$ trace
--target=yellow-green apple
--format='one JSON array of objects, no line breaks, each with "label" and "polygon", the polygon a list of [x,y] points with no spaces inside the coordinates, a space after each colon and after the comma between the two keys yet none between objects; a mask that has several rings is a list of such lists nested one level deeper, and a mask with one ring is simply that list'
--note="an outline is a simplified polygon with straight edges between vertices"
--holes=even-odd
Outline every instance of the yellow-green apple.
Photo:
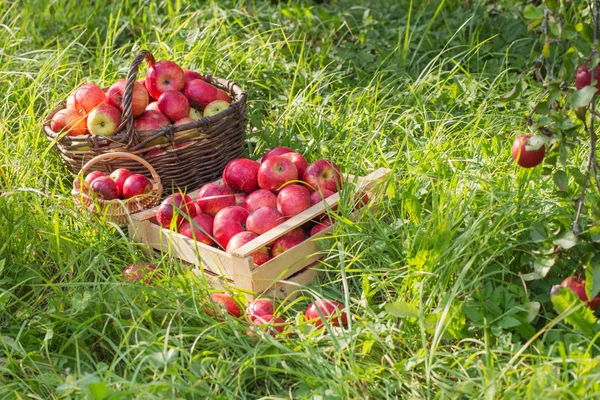
[{"label": "yellow-green apple", "polygon": [[512,150],[512,156],[515,161],[522,167],[527,168],[531,168],[536,166],[542,162],[544,158],[545,152],[545,147],[543,144],[539,149],[530,151],[526,147],[531,135],[525,134],[516,138],[513,143]]},{"label": "yellow-green apple", "polygon": [[258,298],[249,304],[246,309],[246,314],[248,319],[252,320],[257,317],[260,317],[268,315],[273,315],[275,312],[275,306],[273,300],[266,298]]},{"label": "yellow-green apple", "polygon": [[318,299],[307,307],[305,314],[305,321],[311,323],[318,328],[323,327],[323,319],[332,326],[345,326],[347,323],[347,314],[344,312],[341,304],[334,300]]},{"label": "yellow-green apple", "polygon": [[179,233],[187,237],[194,239],[199,242],[211,246],[214,242],[212,238],[213,234],[213,223],[214,219],[210,215],[197,211],[196,216],[191,221],[184,221],[179,228]]},{"label": "yellow-green apple", "polygon": [[118,190],[120,199],[121,198],[123,198],[123,185],[127,178],[131,176],[133,174],[132,173],[129,169],[125,168],[120,168],[110,173],[110,178],[114,180],[117,185]]},{"label": "yellow-green apple", "polygon": [[[238,248],[251,241],[258,237],[256,233],[245,231],[236,234],[230,239],[226,248],[226,252],[231,253]],[[253,260],[254,264],[259,266],[267,262],[270,258],[269,251],[266,246],[260,248],[253,252],[250,256]]]},{"label": "yellow-green apple", "polygon": [[196,79],[200,79],[203,80],[203,78],[201,74],[195,71],[191,70],[184,70],[185,81],[186,85],[189,81]]},{"label": "yellow-green apple", "polygon": [[277,156],[296,151],[288,147],[284,146],[280,146],[272,149],[263,155],[261,162],[266,160],[267,159],[272,156]]},{"label": "yellow-green apple", "polygon": [[50,122],[50,127],[54,132],[58,133],[66,131],[69,136],[74,136],[85,135],[88,133],[87,128],[87,118],[74,109],[66,108],[57,112],[52,118]]},{"label": "yellow-green apple", "polygon": [[147,263],[143,263],[141,264],[132,264],[125,267],[122,273],[122,280],[127,281],[132,283],[143,282],[148,285],[152,283],[152,280],[158,276],[157,269],[154,265]]},{"label": "yellow-green apple", "polygon": [[119,195],[118,189],[116,183],[108,176],[99,176],[92,181],[90,185],[90,192],[99,198],[105,200],[109,200],[118,199]]},{"label": "yellow-green apple", "polygon": [[173,122],[188,116],[190,111],[190,105],[188,99],[179,91],[170,90],[161,94],[157,102],[159,110]]},{"label": "yellow-green apple", "polygon": [[255,332],[259,329],[267,332],[273,337],[284,332],[285,328],[287,327],[287,323],[280,317],[276,317],[273,315],[269,315],[265,315],[253,317],[246,333],[249,336],[254,336]]},{"label": "yellow-green apple", "polygon": [[91,112],[95,108],[100,105],[105,103],[107,100],[106,96],[104,92],[101,88],[94,84],[85,84],[78,88],[74,93],[74,104],[75,108],[81,113],[85,115]]},{"label": "yellow-green apple", "polygon": [[288,159],[293,162],[296,167],[298,171],[298,178],[302,178],[305,170],[308,165],[308,163],[304,157],[304,156],[296,152],[290,152],[280,155],[283,157]]},{"label": "yellow-green apple", "polygon": [[277,196],[272,192],[268,190],[263,189],[259,189],[249,194],[246,198],[243,205],[249,212],[251,212],[261,207],[266,207],[277,208]]},{"label": "yellow-green apple", "polygon": [[299,237],[289,236],[284,235],[276,240],[273,244],[271,250],[271,254],[272,258],[274,258],[286,251],[303,242],[304,238],[300,239]]},{"label": "yellow-green apple", "polygon": [[600,294],[595,296],[592,300],[589,300],[585,288],[585,280],[577,276],[571,276],[566,278],[562,281],[561,286],[567,288],[571,290],[583,301],[587,304],[590,309],[596,310],[600,304]]},{"label": "yellow-green apple", "polygon": [[223,100],[215,100],[208,104],[204,109],[204,116],[207,117],[215,115],[228,108],[229,107],[229,103]]},{"label": "yellow-green apple", "polygon": [[311,187],[317,191],[326,189],[336,193],[342,186],[343,180],[340,171],[340,167],[331,161],[322,159],[314,162],[308,165],[305,170],[302,179]]},{"label": "yellow-green apple", "polygon": [[[160,129],[158,128],[169,126],[171,123],[168,117],[167,117],[159,111],[147,110],[138,117],[134,122],[134,128],[139,131],[151,130]],[[147,144],[147,146],[151,146],[163,144],[168,142],[168,139],[164,136],[159,136],[158,138],[154,139]]]},{"label": "yellow-green apple", "polygon": [[247,230],[260,235],[272,229],[285,221],[285,217],[276,209],[271,207],[261,207],[251,212],[250,212],[247,218],[246,225]]},{"label": "yellow-green apple", "polygon": [[187,97],[191,105],[200,109],[203,110],[208,104],[217,99],[217,88],[214,86],[200,79],[195,79],[188,82],[183,90],[183,94]]},{"label": "yellow-green apple", "polygon": [[121,122],[121,114],[120,109],[105,103],[99,105],[90,112],[87,119],[87,127],[90,133],[99,136],[104,136],[104,137],[113,135]]},{"label": "yellow-green apple", "polygon": [[231,99],[227,92],[222,89],[218,88],[217,89],[217,95],[216,99],[219,100],[226,101],[227,103],[231,103]]},{"label": "yellow-green apple", "polygon": [[175,193],[168,196],[161,204],[157,210],[156,217],[158,223],[163,227],[169,229],[173,219],[176,215],[175,226],[180,226],[182,222],[188,218],[193,218],[196,214],[196,208],[193,200],[189,195],[180,193]]},{"label": "yellow-green apple", "polygon": [[224,249],[226,249],[230,239],[236,234],[245,230],[246,223],[248,216],[248,211],[244,208],[240,206],[230,206],[222,209],[215,215],[213,229],[215,241]]},{"label": "yellow-green apple", "polygon": [[191,119],[197,120],[201,119],[203,116],[202,112],[193,107],[190,107],[190,111],[188,115],[188,117],[193,118]]},{"label": "yellow-green apple", "polygon": [[222,293],[212,293],[207,300],[208,302],[212,303],[212,307],[205,308],[205,310],[210,316],[215,315],[215,310],[218,314],[218,312],[225,312],[230,315],[239,318],[242,314],[241,308],[234,299],[230,295]]},{"label": "yellow-green apple", "polygon": [[288,184],[277,194],[277,208],[283,216],[290,218],[298,214],[312,206],[310,191],[305,186],[297,184]]},{"label": "yellow-green apple", "polygon": [[[149,95],[145,87],[138,82],[134,82],[132,100],[132,114],[134,118],[136,118],[141,115],[149,104]],[[110,86],[106,94],[107,99],[107,103],[118,108],[122,112],[124,108],[124,98],[126,83],[126,79],[121,79]]]},{"label": "yellow-green apple", "polygon": [[311,203],[314,205],[320,203],[320,202],[334,194],[336,193],[332,191],[327,189],[322,189],[316,191],[311,194]]},{"label": "yellow-green apple", "polygon": [[196,196],[196,201],[203,211],[205,213],[214,217],[220,210],[226,207],[235,206],[235,198],[233,192],[227,187],[212,183],[208,183],[201,187]]},{"label": "yellow-green apple", "polygon": [[105,172],[99,171],[93,171],[89,173],[88,173],[85,178],[82,187],[81,185],[81,189],[84,193],[88,193],[88,190],[92,182],[97,178],[101,176],[106,176]]},{"label": "yellow-green apple", "polygon": [[310,236],[313,236],[324,230],[330,226],[331,226],[332,222],[330,219],[324,219],[324,220],[316,224],[312,227],[310,232]]},{"label": "yellow-green apple", "polygon": [[260,166],[260,164],[256,161],[244,158],[238,158],[229,162],[224,169],[222,176],[224,184],[228,187],[234,190],[249,193],[259,189],[257,177]]},{"label": "yellow-green apple", "polygon": [[147,177],[142,174],[133,174],[124,181],[123,187],[123,197],[126,199],[132,198],[132,197],[149,193],[152,189],[152,183]]},{"label": "yellow-green apple", "polygon": [[276,191],[280,190],[287,182],[297,180],[298,178],[298,172],[296,167],[293,162],[280,156],[270,156],[260,164],[257,176],[258,184],[261,188]]},{"label": "yellow-green apple", "polygon": [[153,98],[158,99],[162,93],[171,90],[182,91],[185,85],[185,75],[182,69],[174,62],[166,60],[162,60],[154,64],[148,68],[145,79],[146,83],[146,87],[149,93]]},{"label": "yellow-green apple", "polygon": [[155,111],[160,111],[158,107],[158,102],[156,101],[154,101],[149,103],[145,110],[148,111],[150,110]]}]

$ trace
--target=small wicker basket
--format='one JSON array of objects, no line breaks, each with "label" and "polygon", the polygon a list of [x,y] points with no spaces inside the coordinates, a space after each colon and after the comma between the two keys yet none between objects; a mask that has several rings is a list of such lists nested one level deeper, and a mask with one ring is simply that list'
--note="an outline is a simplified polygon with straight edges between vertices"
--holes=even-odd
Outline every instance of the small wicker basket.
[{"label": "small wicker basket", "polygon": [[[230,106],[218,114],[177,126],[171,125],[159,129],[143,131],[135,131],[132,110],[133,89],[140,64],[145,60],[149,66],[155,63],[154,55],[143,49],[134,58],[127,77],[121,125],[112,137],[103,137],[91,135],[73,136],[55,132],[50,127],[50,121],[55,114],[66,106],[64,101],[45,118],[44,129],[47,139],[54,143],[54,147],[71,173],[77,174],[84,165],[98,155],[116,151],[127,152],[137,155],[147,160],[159,174],[166,194],[178,191],[191,191],[220,177],[224,168],[229,161],[242,156],[245,143],[245,131],[247,123],[246,94],[240,87],[233,82],[208,75],[201,76],[204,80],[226,91],[232,100]],[[133,170],[140,167],[134,160],[120,160],[121,166]],[[148,144],[159,137],[165,137],[168,143],[153,145]],[[147,152],[157,149],[165,150],[156,155],[151,155]]]},{"label": "small wicker basket", "polygon": [[[74,182],[72,191],[72,195],[76,203],[80,208],[97,214],[102,213],[111,221],[121,225],[128,224],[130,215],[153,207],[159,204],[163,190],[160,177],[154,168],[145,160],[135,155],[125,152],[114,152],[100,155],[87,162],[83,167]],[[146,169],[145,175],[150,175],[152,186],[150,193],[134,197],[124,200],[106,200],[95,198],[81,189],[86,175],[95,166],[94,170],[99,170],[108,174],[119,168],[127,168],[122,165],[129,164],[131,161],[140,164]]]}]

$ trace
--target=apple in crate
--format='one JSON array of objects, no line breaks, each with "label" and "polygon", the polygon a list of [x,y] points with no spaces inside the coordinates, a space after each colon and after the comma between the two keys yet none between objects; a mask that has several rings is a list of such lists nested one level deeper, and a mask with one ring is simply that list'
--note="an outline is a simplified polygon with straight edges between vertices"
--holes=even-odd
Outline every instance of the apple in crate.
[{"label": "apple in crate", "polygon": [[[236,249],[258,237],[256,233],[245,231],[236,234],[230,239],[226,248],[226,252],[231,253]],[[269,251],[267,247],[263,247],[258,249],[249,256],[253,259],[254,264],[258,266],[263,264],[270,259]]]},{"label": "apple in crate", "polygon": [[259,186],[264,189],[276,191],[281,189],[284,184],[290,181],[298,180],[298,174],[296,166],[289,160],[280,156],[272,156],[261,162],[257,177]]},{"label": "apple in crate", "polygon": [[202,111],[210,103],[216,100],[218,95],[216,87],[200,79],[195,79],[188,82],[183,90],[183,94],[187,97],[189,101],[192,106],[200,108]]},{"label": "apple in crate", "polygon": [[[132,106],[132,112],[133,118],[136,118],[142,114],[149,104],[149,96],[148,92],[144,86],[138,82],[135,82],[133,87]],[[124,98],[126,83],[126,79],[121,79],[110,86],[106,94],[107,99],[107,103],[115,107],[119,108],[120,111],[123,111],[124,106],[123,102]]]},{"label": "apple in crate", "polygon": [[287,153],[294,152],[295,152],[295,150],[285,146],[280,146],[272,149],[263,155],[262,159],[260,160],[263,162],[270,157],[275,156],[279,156]]},{"label": "apple in crate", "polygon": [[184,70],[185,81],[186,85],[189,81],[196,79],[200,79],[203,80],[203,78],[201,74],[195,71],[191,70]]},{"label": "apple in crate", "polygon": [[281,156],[288,159],[293,162],[297,169],[299,178],[302,178],[305,170],[308,165],[308,163],[304,157],[304,156],[296,152],[290,152],[286,153],[281,155]]},{"label": "apple in crate", "polygon": [[258,162],[245,158],[238,158],[229,162],[224,169],[222,176],[224,184],[228,187],[234,190],[249,193],[253,192],[259,188],[258,181],[258,173],[261,166]]},{"label": "apple in crate", "polygon": [[[165,115],[158,111],[146,110],[135,120],[134,125],[135,130],[142,131],[160,129],[158,128],[169,126],[171,123],[169,119]],[[146,144],[146,146],[151,146],[163,144],[167,143],[168,139],[164,136],[159,136]]]},{"label": "apple in crate", "polygon": [[309,191],[305,186],[297,184],[288,184],[277,194],[277,208],[284,217],[292,217],[304,211],[312,206],[311,199],[311,195]]},{"label": "apple in crate", "polygon": [[119,194],[119,197],[122,198],[123,196],[123,185],[127,178],[131,176],[132,172],[126,168],[120,168],[110,173],[110,178],[114,180],[117,186]]},{"label": "apple in crate", "polygon": [[153,98],[158,99],[164,92],[172,90],[177,91],[182,91],[185,85],[185,75],[182,69],[174,62],[166,60],[161,60],[148,68],[145,79],[147,88],[149,93]]},{"label": "apple in crate", "polygon": [[252,320],[257,317],[263,317],[267,315],[273,315],[275,311],[275,306],[273,300],[266,298],[260,298],[253,301],[247,306],[246,310],[246,314],[249,319]]},{"label": "apple in crate", "polygon": [[122,193],[124,198],[127,199],[137,196],[145,194],[150,193],[152,189],[152,183],[147,177],[142,174],[133,174],[127,178],[123,184],[123,189]]},{"label": "apple in crate", "polygon": [[314,205],[320,203],[320,202],[334,194],[336,193],[332,191],[327,189],[322,189],[316,191],[311,194],[311,203]]},{"label": "apple in crate", "polygon": [[339,166],[328,160],[318,160],[308,165],[303,175],[303,180],[316,191],[321,190],[321,191],[326,189],[333,192],[337,192],[342,186],[343,182]]},{"label": "apple in crate", "polygon": [[232,206],[235,206],[235,198],[233,192],[227,187],[212,183],[204,185],[198,192],[196,197],[196,201],[204,212],[214,217],[221,209]]},{"label": "apple in crate", "polygon": [[74,136],[85,135],[88,133],[87,126],[87,118],[74,109],[67,108],[59,111],[53,116],[50,122],[50,127],[54,132],[58,133],[66,131],[69,136]]},{"label": "apple in crate", "polygon": [[319,299],[309,305],[305,313],[305,320],[319,328],[323,326],[323,321],[320,315],[332,326],[345,326],[347,323],[347,316],[343,309],[342,305],[335,300]]},{"label": "apple in crate", "polygon": [[325,219],[312,227],[310,232],[310,236],[313,236],[324,230],[330,226],[332,225],[332,223],[330,219]]},{"label": "apple in crate", "polygon": [[101,199],[106,200],[111,200],[119,198],[119,192],[116,183],[108,176],[104,175],[96,178],[91,182],[90,187],[90,192],[95,196]]},{"label": "apple in crate", "polygon": [[167,91],[162,93],[158,99],[157,104],[160,112],[167,116],[172,121],[176,121],[188,116],[190,111],[190,105],[188,99],[179,91]]},{"label": "apple in crate", "polygon": [[225,250],[231,238],[238,233],[245,231],[246,223],[248,216],[248,212],[245,208],[238,206],[230,206],[222,209],[215,215],[213,227],[214,237],[218,244]]},{"label": "apple in crate", "polygon": [[188,217],[193,218],[196,214],[196,208],[193,200],[188,194],[175,193],[168,196],[157,209],[156,218],[159,224],[163,227],[169,229],[173,218],[177,214],[176,226],[180,226],[183,221]]},{"label": "apple in crate", "polygon": [[156,266],[148,263],[142,264],[133,264],[129,265],[123,270],[122,275],[122,280],[127,281],[133,283],[139,282],[143,282],[146,284],[151,284],[156,274]]},{"label": "apple in crate", "polygon": [[263,189],[259,189],[249,194],[244,201],[243,206],[250,212],[262,207],[266,207],[277,208],[277,196],[272,192],[268,190]]},{"label": "apple in crate", "polygon": [[226,101],[222,100],[215,100],[210,103],[205,107],[204,112],[204,116],[207,117],[215,115],[228,108],[230,104]]},{"label": "apple in crate", "polygon": [[238,205],[244,207],[244,202],[246,201],[247,197],[248,196],[244,193],[235,193],[234,196],[236,205]]},{"label": "apple in crate", "polygon": [[121,113],[119,109],[106,103],[100,105],[91,111],[87,119],[87,127],[90,133],[94,135],[107,137],[113,135],[121,123]]},{"label": "apple in crate", "polygon": [[238,318],[242,315],[241,309],[235,300],[230,295],[222,293],[212,293],[207,301],[212,303],[213,307],[206,308],[207,314],[211,315],[215,315],[215,311],[221,310],[227,312],[228,314]]},{"label": "apple in crate", "polygon": [[209,215],[196,210],[197,214],[192,220],[192,222],[185,220],[179,228],[179,233],[187,237],[210,246],[215,243],[212,238],[213,234],[213,227],[214,219]]},{"label": "apple in crate", "polygon": [[107,98],[103,90],[95,84],[89,83],[90,84],[85,84],[78,88],[74,93],[74,107],[82,114],[86,114],[90,113],[93,109],[106,102]]},{"label": "apple in crate", "polygon": [[281,237],[291,237],[301,239],[302,241],[306,239],[306,233],[303,227],[301,226],[290,231]]},{"label": "apple in crate", "polygon": [[274,258],[297,245],[303,242],[305,239],[304,237],[288,236],[284,235],[276,240],[273,244],[271,250],[271,254],[272,258]]},{"label": "apple in crate", "polygon": [[260,235],[272,229],[285,221],[285,217],[276,209],[271,207],[262,207],[249,213],[246,223],[247,230]]}]

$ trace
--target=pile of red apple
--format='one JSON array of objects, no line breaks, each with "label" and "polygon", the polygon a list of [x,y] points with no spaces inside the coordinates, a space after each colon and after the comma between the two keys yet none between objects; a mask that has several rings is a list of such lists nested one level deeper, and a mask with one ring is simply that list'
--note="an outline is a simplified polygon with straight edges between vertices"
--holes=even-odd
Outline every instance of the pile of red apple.
[{"label": "pile of red apple", "polygon": [[125,199],[129,199],[141,195],[149,193],[152,189],[152,184],[148,178],[141,174],[134,174],[129,170],[125,168],[121,168],[114,171],[108,176],[103,171],[93,171],[86,175],[85,179],[81,186],[81,190],[85,193],[89,193],[93,197],[104,200]]},{"label": "pile of red apple", "polygon": [[[162,60],[149,67],[143,80],[136,82],[133,87],[132,110],[135,129],[139,131],[153,130],[173,124],[179,125],[193,122],[205,116],[212,116],[229,107],[231,100],[225,91],[203,80],[198,72],[183,69],[172,61]],[[107,137],[112,136],[120,125],[124,106],[123,101],[126,83],[126,79],[121,79],[109,87],[106,91],[92,83],[85,84],[77,89],[68,97],[66,108],[59,111],[51,118],[50,127],[56,133],[65,132],[70,136],[80,136],[93,135]],[[160,137],[149,142],[148,147],[168,143],[167,137]],[[165,152],[158,148],[146,155],[151,156]],[[191,133],[184,130],[176,135],[182,136]],[[177,146],[184,146],[183,142]]]},{"label": "pile of red apple", "polygon": [[[289,147],[278,147],[264,154],[260,162],[243,158],[235,159],[228,163],[223,172],[223,184],[209,183],[200,188],[195,199],[185,194],[177,193],[167,197],[157,210],[156,220],[164,228],[176,230],[181,234],[204,244],[219,246],[227,252],[231,252],[337,192],[343,186],[343,179],[338,166],[331,161],[322,159],[309,164],[303,156]],[[271,244],[256,251],[251,255],[255,264],[260,265],[304,241],[308,235],[312,236],[331,225],[331,220],[324,213],[312,227],[300,226],[277,239]],[[355,205],[365,205],[368,200],[367,194],[363,192]]]}]

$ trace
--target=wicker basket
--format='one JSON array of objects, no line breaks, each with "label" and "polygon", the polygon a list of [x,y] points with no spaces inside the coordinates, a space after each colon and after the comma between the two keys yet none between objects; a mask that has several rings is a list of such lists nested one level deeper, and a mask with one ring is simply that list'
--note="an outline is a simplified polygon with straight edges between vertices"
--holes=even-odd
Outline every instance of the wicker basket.
[{"label": "wicker basket", "polygon": [[[97,156],[84,165],[74,183],[72,191],[72,195],[76,203],[81,209],[85,209],[93,213],[104,213],[108,219],[120,225],[128,224],[129,220],[129,215],[151,208],[159,204],[163,190],[161,183],[161,179],[154,168],[145,160],[135,155],[125,152],[114,152]],[[137,163],[146,169],[146,175],[150,173],[152,186],[150,193],[134,197],[124,200],[105,200],[92,197],[87,193],[81,190],[83,181],[88,171],[99,170],[108,174],[119,168],[125,168],[132,162]]]},{"label": "wicker basket", "polygon": [[[50,121],[56,112],[66,107],[64,101],[45,118],[44,129],[47,139],[55,144],[55,148],[71,173],[78,174],[84,165],[98,155],[116,151],[122,151],[135,154],[147,160],[159,174],[166,194],[178,191],[191,191],[208,182],[218,179],[227,163],[233,159],[242,156],[245,140],[245,131],[247,123],[246,106],[247,95],[239,86],[232,82],[204,74],[204,80],[226,91],[232,99],[230,106],[225,110],[215,115],[202,118],[194,122],[177,126],[171,125],[156,130],[138,131],[134,129],[134,119],[132,113],[133,88],[140,64],[145,60],[149,66],[156,62],[150,52],[142,50],[134,58],[127,77],[122,118],[122,123],[113,136],[108,138],[91,135],[79,136],[70,136],[52,131]],[[132,160],[120,160],[120,167],[128,168],[133,172],[141,173],[139,164]],[[165,137],[169,143],[157,145],[147,144],[158,137]],[[146,155],[152,149],[162,149],[166,151],[154,156]]]}]

